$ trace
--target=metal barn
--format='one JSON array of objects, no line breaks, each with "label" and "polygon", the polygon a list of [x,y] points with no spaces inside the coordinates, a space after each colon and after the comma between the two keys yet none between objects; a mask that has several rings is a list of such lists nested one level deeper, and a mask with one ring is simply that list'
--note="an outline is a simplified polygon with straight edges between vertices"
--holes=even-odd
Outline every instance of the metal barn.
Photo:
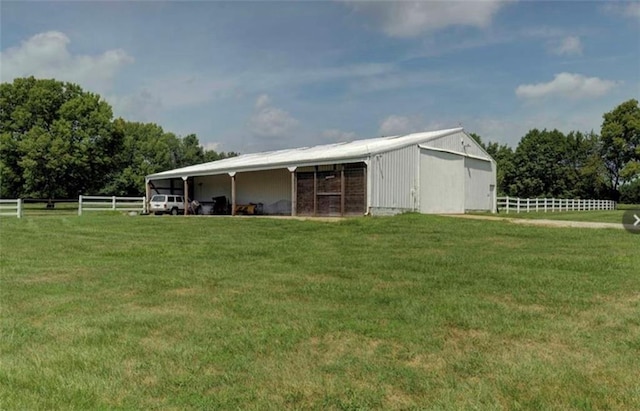
[{"label": "metal barn", "polygon": [[[411,211],[425,213],[461,213],[472,210],[494,211],[496,203],[496,162],[461,128],[451,129],[361,140],[350,142],[250,154],[158,173],[146,177],[147,199],[155,193],[172,194],[183,194],[204,204],[206,213],[237,214],[241,213],[304,216],[385,215]],[[228,203],[227,209],[215,208],[215,201]]]}]

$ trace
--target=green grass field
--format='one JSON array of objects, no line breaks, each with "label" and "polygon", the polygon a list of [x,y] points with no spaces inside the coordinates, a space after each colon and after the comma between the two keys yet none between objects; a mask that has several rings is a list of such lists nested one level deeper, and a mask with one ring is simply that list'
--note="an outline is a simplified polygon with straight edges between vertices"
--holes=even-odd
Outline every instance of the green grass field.
[{"label": "green grass field", "polygon": [[640,408],[640,236],[613,229],[600,230],[520,226],[501,221],[482,221],[410,214],[389,218],[352,218],[337,223],[288,219],[97,215],[0,220],[1,274],[0,409],[487,409],[628,410]]},{"label": "green grass field", "polygon": [[506,218],[535,219],[563,220],[568,221],[601,222],[622,224],[623,217],[625,210],[600,210],[596,211],[572,211],[550,212],[545,213],[543,212],[516,213],[512,212],[508,213],[502,212],[498,214],[493,214],[494,216]]}]

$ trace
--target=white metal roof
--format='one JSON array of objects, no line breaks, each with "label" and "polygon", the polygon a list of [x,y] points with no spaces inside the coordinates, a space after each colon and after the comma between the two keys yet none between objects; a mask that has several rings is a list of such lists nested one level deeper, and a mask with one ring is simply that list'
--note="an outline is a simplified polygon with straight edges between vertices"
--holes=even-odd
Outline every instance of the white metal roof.
[{"label": "white metal roof", "polygon": [[364,161],[371,156],[415,144],[425,143],[432,139],[461,132],[464,128],[454,128],[442,130],[416,133],[405,135],[356,140],[351,142],[323,145],[241,155],[236,157],[190,166],[149,175],[147,179],[152,180],[220,174],[243,171],[251,171],[312,165],[332,164],[338,161]]}]

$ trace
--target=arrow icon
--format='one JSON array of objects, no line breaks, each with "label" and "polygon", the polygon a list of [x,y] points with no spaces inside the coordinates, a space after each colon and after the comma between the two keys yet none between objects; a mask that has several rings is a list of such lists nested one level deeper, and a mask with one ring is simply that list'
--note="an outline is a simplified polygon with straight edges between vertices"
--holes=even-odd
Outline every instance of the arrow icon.
[{"label": "arrow icon", "polygon": [[628,210],[624,212],[622,222],[624,227],[629,233],[636,234],[640,234],[640,209],[634,209],[632,210]]}]

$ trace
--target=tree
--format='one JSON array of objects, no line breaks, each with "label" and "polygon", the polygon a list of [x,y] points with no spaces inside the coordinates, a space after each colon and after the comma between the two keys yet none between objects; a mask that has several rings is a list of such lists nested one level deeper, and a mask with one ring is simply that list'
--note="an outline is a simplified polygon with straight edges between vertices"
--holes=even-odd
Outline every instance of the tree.
[{"label": "tree", "polygon": [[620,185],[626,182],[631,182],[640,175],[640,108],[637,100],[631,99],[619,105],[610,112],[604,114],[601,132],[601,138],[602,142],[600,151],[608,177],[608,186],[614,200],[620,200]]},{"label": "tree", "polygon": [[122,149],[116,157],[116,166],[107,183],[100,191],[105,194],[116,195],[136,196],[144,193],[144,180],[146,175],[178,167],[176,160],[180,142],[178,138],[172,133],[167,133],[158,125],[151,123],[128,122],[120,118],[115,121],[114,125],[123,135]]},{"label": "tree", "polygon": [[514,167],[510,174],[506,177],[509,185],[508,193],[522,197],[536,197],[540,196],[551,197],[560,197],[567,196],[573,184],[569,165],[567,163],[567,157],[568,148],[567,139],[563,133],[557,130],[552,131],[533,129],[522,138],[515,151],[513,162]]},{"label": "tree", "polygon": [[594,199],[606,197],[606,186],[604,164],[599,152],[600,144],[600,137],[593,132],[585,134],[580,132],[571,131],[566,137],[567,143],[565,164],[567,168],[569,188],[567,192],[567,197],[573,197]]},{"label": "tree", "polygon": [[145,191],[144,182],[147,175],[176,168],[217,160],[228,155],[210,150],[204,150],[195,134],[191,134],[181,138],[172,133],[166,132],[158,125],[151,123],[128,122],[122,119],[116,119],[113,127],[123,135],[122,149],[116,157],[116,166],[107,183],[100,191],[104,194],[134,196],[143,195]]},{"label": "tree", "polygon": [[78,85],[51,80],[41,80],[29,77],[0,85],[0,124],[2,128],[0,140],[0,167],[3,174],[0,183],[0,195],[4,197],[38,197],[43,198],[74,197],[83,192],[90,192],[103,186],[114,164],[113,158],[120,150],[122,135],[113,128],[111,107],[96,94],[84,92]]}]

